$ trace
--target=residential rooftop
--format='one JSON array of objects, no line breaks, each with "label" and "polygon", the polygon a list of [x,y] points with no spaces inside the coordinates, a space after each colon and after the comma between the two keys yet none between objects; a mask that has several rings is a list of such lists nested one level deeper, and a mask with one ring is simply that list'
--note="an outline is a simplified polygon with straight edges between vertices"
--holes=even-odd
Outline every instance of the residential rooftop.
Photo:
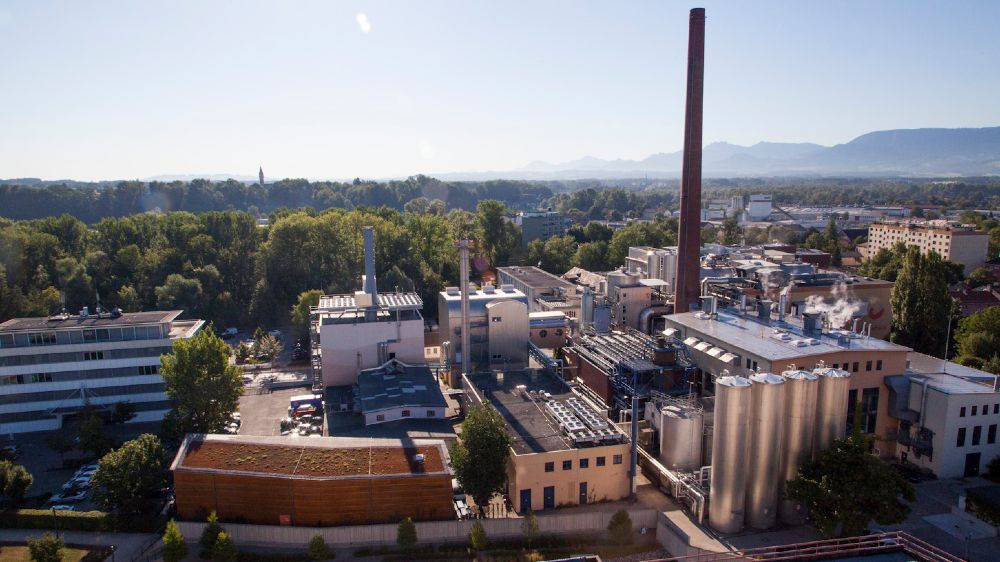
[{"label": "residential rooftop", "polygon": [[165,323],[174,321],[183,311],[178,309],[169,311],[158,311],[112,314],[111,312],[93,313],[85,316],[81,315],[61,314],[45,317],[14,318],[0,324],[0,332],[31,331],[51,331],[65,329],[74,329],[96,327],[117,327]]},{"label": "residential rooftop", "polygon": [[486,373],[468,376],[469,380],[481,396],[492,404],[504,417],[515,454],[528,454],[620,443],[626,440],[625,434],[578,394],[572,391],[566,383],[547,373],[539,373],[533,376],[524,371],[507,371],[501,375]]},{"label": "residential rooftop", "polygon": [[[909,351],[909,348],[876,338],[866,337],[843,330],[824,331],[822,335],[804,333],[800,321],[788,315],[785,322],[765,322],[752,313],[742,315],[734,311],[720,310],[714,319],[700,312],[690,312],[665,316],[668,326],[677,326],[695,331],[717,341],[721,346],[737,350],[741,353],[748,352],[769,361],[777,361],[852,350],[889,351]],[[698,335],[685,331],[683,337],[702,339]]]},{"label": "residential rooftop", "polygon": [[381,366],[360,371],[358,378],[359,393],[358,398],[361,404],[361,410],[365,413],[402,407],[446,407],[447,405],[436,379],[427,365],[412,365],[393,359]]},{"label": "residential rooftop", "polygon": [[[303,438],[189,434],[182,444],[171,466],[171,470],[235,473],[297,478],[328,479],[363,478],[406,475],[441,474],[449,473],[447,457],[443,442],[438,440],[413,440],[317,437]],[[422,464],[416,459],[418,454],[424,455]]]}]

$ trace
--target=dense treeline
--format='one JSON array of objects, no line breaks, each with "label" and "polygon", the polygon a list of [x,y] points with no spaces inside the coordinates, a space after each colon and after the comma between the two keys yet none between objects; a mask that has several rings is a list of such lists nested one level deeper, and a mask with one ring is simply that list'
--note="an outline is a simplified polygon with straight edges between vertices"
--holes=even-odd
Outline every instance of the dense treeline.
[{"label": "dense treeline", "polygon": [[[267,324],[286,321],[300,293],[314,288],[327,292],[350,292],[358,289],[363,268],[361,231],[364,224],[376,227],[378,279],[383,290],[417,290],[428,303],[445,284],[457,282],[457,254],[453,240],[463,237],[479,240],[476,250],[483,268],[523,260],[518,229],[505,218],[506,207],[498,201],[481,200],[475,213],[456,209],[447,214],[401,212],[388,208],[330,209],[320,214],[310,210],[278,212],[270,228],[258,228],[253,216],[239,211],[144,213],[100,220],[92,229],[71,215],[30,221],[0,220],[0,322],[10,317],[48,315],[63,307],[72,312],[100,301],[106,309],[116,305],[126,311],[149,309],[184,309],[188,316],[213,320],[217,326]],[[424,310],[433,316],[433,305]]]}]

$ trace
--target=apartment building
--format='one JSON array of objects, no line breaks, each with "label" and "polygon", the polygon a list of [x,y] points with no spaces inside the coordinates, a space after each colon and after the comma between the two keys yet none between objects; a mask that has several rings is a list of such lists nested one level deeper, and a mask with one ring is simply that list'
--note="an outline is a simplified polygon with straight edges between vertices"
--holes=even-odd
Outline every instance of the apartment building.
[{"label": "apartment building", "polygon": [[926,222],[881,222],[872,224],[869,230],[868,242],[858,247],[866,259],[872,257],[881,249],[890,249],[898,243],[919,248],[921,253],[936,252],[945,259],[963,264],[966,275],[986,262],[988,247],[988,234],[971,227],[945,221],[930,221]]},{"label": "apartment building", "polygon": [[515,216],[515,224],[521,227],[522,235],[521,242],[525,248],[532,240],[540,240],[544,241],[551,237],[565,234],[566,230],[565,220],[561,213],[554,211],[539,211],[537,212],[522,212]]},{"label": "apartment building", "polygon": [[0,324],[0,433],[9,434],[56,430],[77,417],[85,409],[107,410],[119,402],[130,402],[136,409],[135,422],[159,421],[170,408],[160,373],[160,355],[170,352],[174,341],[193,337],[205,325],[203,320],[177,320],[182,311],[160,311],[135,313],[105,312],[90,314],[85,307],[78,315],[61,314],[49,317],[15,318]]}]

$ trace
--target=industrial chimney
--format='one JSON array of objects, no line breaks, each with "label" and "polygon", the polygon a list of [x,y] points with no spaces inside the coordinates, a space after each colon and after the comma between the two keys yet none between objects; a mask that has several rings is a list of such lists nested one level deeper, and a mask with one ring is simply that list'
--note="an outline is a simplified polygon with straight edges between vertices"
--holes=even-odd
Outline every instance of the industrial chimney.
[{"label": "industrial chimney", "polygon": [[370,296],[370,302],[365,313],[365,319],[370,322],[377,320],[378,299],[375,270],[374,228],[366,225],[363,229],[365,272],[365,276],[363,286],[363,292]]},{"label": "industrial chimney", "polygon": [[695,8],[690,11],[684,148],[680,202],[680,216],[677,272],[675,286],[675,313],[688,312],[691,305],[697,302],[699,293],[701,200],[702,136],[703,108],[704,48],[705,8]]}]

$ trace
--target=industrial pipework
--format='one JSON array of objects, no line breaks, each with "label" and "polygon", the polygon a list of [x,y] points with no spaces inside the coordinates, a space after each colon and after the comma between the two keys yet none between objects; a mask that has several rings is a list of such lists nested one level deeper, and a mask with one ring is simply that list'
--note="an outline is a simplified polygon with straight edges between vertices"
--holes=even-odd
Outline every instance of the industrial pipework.
[{"label": "industrial pipework", "polygon": [[681,214],[679,227],[678,264],[675,285],[675,313],[689,312],[691,305],[697,302],[699,291],[700,259],[702,142],[703,104],[705,8],[695,8],[690,11],[684,146],[680,203]]}]

